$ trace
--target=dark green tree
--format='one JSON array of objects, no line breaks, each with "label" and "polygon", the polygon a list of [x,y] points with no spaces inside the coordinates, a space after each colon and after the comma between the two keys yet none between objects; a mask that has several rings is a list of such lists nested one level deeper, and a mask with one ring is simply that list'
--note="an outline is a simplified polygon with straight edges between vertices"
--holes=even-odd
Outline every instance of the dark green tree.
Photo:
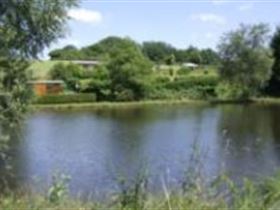
[{"label": "dark green tree", "polygon": [[270,77],[270,73],[272,61],[268,49],[267,44],[269,28],[266,24],[258,24],[256,25],[242,25],[236,30],[228,33],[224,35],[219,46],[219,51],[221,59],[221,64],[219,71],[223,83],[217,89],[221,98],[232,98],[245,99],[256,94],[265,84]]},{"label": "dark green tree", "polygon": [[51,60],[77,60],[82,58],[83,57],[81,52],[73,45],[68,45],[61,49],[57,49],[50,52],[49,55]]},{"label": "dark green tree", "polygon": [[271,77],[268,83],[268,85],[266,89],[266,91],[268,94],[275,95],[279,96],[280,94],[280,27],[278,27],[273,37],[270,45],[272,50],[274,61],[272,68],[272,72]]},{"label": "dark green tree", "polygon": [[[20,107],[26,103],[25,97],[20,97],[19,92],[14,90],[15,89],[28,90],[26,81],[28,80],[26,72],[28,60],[37,56],[44,48],[49,46],[54,41],[63,36],[64,29],[65,24],[68,18],[67,13],[68,9],[76,5],[76,0],[48,1],[50,0],[11,0],[7,1],[0,1],[0,58],[1,62],[0,71],[2,88],[1,89],[2,95],[10,95],[9,98],[10,103],[18,104]],[[18,107],[19,111],[22,108]],[[8,113],[7,110],[3,113]],[[24,91],[21,93],[25,95]]]},{"label": "dark green tree", "polygon": [[218,64],[219,62],[219,57],[218,53],[217,53],[213,50],[209,48],[208,49],[204,49],[200,51],[200,53],[202,64],[209,65]]},{"label": "dark green tree", "polygon": [[149,42],[144,42],[142,46],[142,48],[144,55],[150,59],[152,61],[158,63],[164,63],[166,58],[170,56],[171,54],[175,54],[176,53],[176,49],[172,46],[171,45],[164,42],[157,42],[151,41]]},{"label": "dark green tree", "polygon": [[173,54],[169,55],[169,56],[165,58],[165,63],[168,65],[174,65],[176,62],[176,58],[174,54]]},{"label": "dark green tree", "polygon": [[151,72],[151,65],[148,59],[143,55],[140,47],[134,42],[129,39],[124,39],[125,46],[122,48],[115,48],[110,54],[110,59],[107,65],[107,68],[109,71],[111,82],[111,88],[112,94],[116,100],[138,100],[144,98],[146,89],[145,80]]},{"label": "dark green tree", "polygon": [[187,61],[197,64],[201,64],[202,60],[199,49],[196,48],[192,46],[191,46],[186,50],[187,60]]}]

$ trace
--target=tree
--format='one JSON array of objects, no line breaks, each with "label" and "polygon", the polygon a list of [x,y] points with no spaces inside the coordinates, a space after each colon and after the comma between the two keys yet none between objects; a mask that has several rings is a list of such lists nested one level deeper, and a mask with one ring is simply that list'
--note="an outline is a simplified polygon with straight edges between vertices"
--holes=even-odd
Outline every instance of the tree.
[{"label": "tree", "polygon": [[143,43],[142,48],[144,55],[152,61],[158,63],[164,63],[166,58],[172,54],[175,54],[176,50],[174,47],[166,43],[162,42],[155,42],[151,41],[149,42],[145,42]]},{"label": "tree", "polygon": [[[0,170],[9,176],[14,174],[12,174],[10,162],[9,143],[15,133],[16,126],[18,126],[23,113],[25,112],[30,98],[27,84],[28,78],[26,70],[28,66],[28,62],[30,58],[34,58],[46,47],[52,42],[63,36],[64,26],[67,19],[67,9],[76,5],[76,0],[63,0],[59,1],[41,0],[2,0],[0,3],[0,89],[0,121],[1,125],[0,146]],[[5,190],[0,181],[0,186],[3,193]],[[6,176],[1,176],[0,180],[7,178]]]},{"label": "tree", "polygon": [[268,85],[266,89],[266,92],[272,95],[276,95],[279,96],[280,94],[280,27],[278,27],[273,37],[270,45],[272,50],[274,61],[272,68],[272,72],[271,77],[268,83]]},{"label": "tree", "polygon": [[213,50],[209,48],[208,49],[204,49],[200,51],[201,61],[202,59],[202,64],[210,65],[214,64],[218,64],[219,62],[219,55]]},{"label": "tree", "polygon": [[110,99],[110,94],[111,94],[110,90],[111,86],[111,81],[109,72],[105,65],[100,65],[96,67],[94,67],[92,78],[86,89],[82,91],[89,92],[94,92],[96,95],[97,101],[101,101]]},{"label": "tree", "polygon": [[61,49],[57,49],[50,52],[49,55],[52,61],[53,60],[73,60],[82,58],[81,52],[73,45],[68,45]]},{"label": "tree", "polygon": [[173,54],[169,55],[169,56],[165,58],[165,63],[168,65],[174,65],[176,62],[176,56],[175,58],[174,54]]},{"label": "tree", "polygon": [[[111,54],[120,49],[125,48],[127,47],[128,41],[131,38],[123,38],[114,36],[110,36],[104,39],[103,39],[97,43],[81,49],[81,53],[83,54],[84,58],[89,59],[93,59],[108,60],[111,56]],[[138,44],[133,42],[137,47],[141,47]]]},{"label": "tree", "polygon": [[236,31],[232,31],[224,35],[218,47],[221,59],[221,64],[219,71],[223,83],[221,85],[227,88],[218,87],[220,96],[223,96],[224,91],[231,91],[231,87],[233,87],[233,92],[237,94],[224,94],[224,96],[230,96],[231,98],[246,99],[251,96],[256,94],[258,90],[265,85],[270,76],[270,71],[272,62],[269,53],[267,46],[269,27],[264,24],[260,24],[256,25],[241,25]]},{"label": "tree", "polygon": [[145,95],[146,88],[145,83],[145,78],[150,75],[151,69],[151,65],[147,58],[142,54],[141,49],[137,44],[129,39],[124,39],[123,42],[124,46],[121,48],[116,48],[110,52],[110,59],[107,65],[107,68],[109,71],[111,82],[111,88],[112,94],[116,100],[137,100],[142,99]]},{"label": "tree", "polygon": [[191,46],[186,50],[187,60],[190,62],[198,64],[201,64],[202,59],[200,53],[199,49],[196,48],[192,46]]},{"label": "tree", "polygon": [[[68,9],[76,5],[76,0],[59,1],[39,0],[10,0],[8,1],[0,1],[0,56],[1,64],[0,69],[2,89],[1,92],[5,92],[5,94],[11,95],[9,101],[15,105],[23,106],[26,102],[15,89],[27,90],[27,76],[26,71],[28,60],[31,58],[35,58],[44,48],[49,46],[54,41],[62,37],[65,28],[64,26],[68,18],[67,13]],[[25,94],[23,90],[21,94]],[[6,111],[3,113],[10,113]]]},{"label": "tree", "polygon": [[0,1],[0,40],[1,52],[8,53],[9,56],[16,57],[36,57],[44,48],[49,46],[51,43],[64,35],[66,19],[68,19],[67,12],[68,9],[76,5],[77,0],[58,1],[40,0],[41,1],[35,0],[11,0],[7,1]]}]

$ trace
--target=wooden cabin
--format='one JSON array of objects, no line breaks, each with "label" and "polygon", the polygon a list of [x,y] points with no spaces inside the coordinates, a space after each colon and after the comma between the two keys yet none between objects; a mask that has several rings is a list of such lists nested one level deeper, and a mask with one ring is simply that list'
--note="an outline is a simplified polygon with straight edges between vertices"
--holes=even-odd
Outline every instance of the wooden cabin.
[{"label": "wooden cabin", "polygon": [[36,81],[30,81],[29,84],[32,85],[32,88],[35,94],[35,95],[40,96],[49,95],[47,94],[54,95],[58,94],[63,93],[64,89],[64,82],[61,80],[38,80]]}]

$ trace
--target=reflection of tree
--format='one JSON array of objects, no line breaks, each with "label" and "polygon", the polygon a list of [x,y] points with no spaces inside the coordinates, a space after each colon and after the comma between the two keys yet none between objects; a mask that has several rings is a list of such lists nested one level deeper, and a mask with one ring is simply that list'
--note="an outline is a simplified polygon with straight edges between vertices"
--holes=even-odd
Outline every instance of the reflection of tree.
[{"label": "reflection of tree", "polygon": [[[273,111],[267,107],[253,104],[249,104],[245,105],[228,105],[220,106],[220,117],[218,123],[218,130],[220,138],[219,143],[221,151],[221,154],[224,154],[224,159],[227,168],[231,170],[236,170],[242,173],[250,171],[250,169],[253,175],[255,169],[259,171],[271,160],[270,147],[274,147],[276,145],[271,145],[271,131],[273,123],[271,121],[275,116],[275,111]],[[280,137],[280,132],[276,134]],[[277,137],[273,137],[275,140]]]},{"label": "reflection of tree", "polygon": [[237,150],[246,147],[251,147],[256,148],[263,146],[270,135],[270,119],[268,110],[265,109],[257,105],[252,105],[225,105],[220,107],[220,116],[218,126],[218,130],[220,134],[224,134],[221,143],[226,145],[226,141],[223,141],[225,138],[230,140],[230,146]]}]

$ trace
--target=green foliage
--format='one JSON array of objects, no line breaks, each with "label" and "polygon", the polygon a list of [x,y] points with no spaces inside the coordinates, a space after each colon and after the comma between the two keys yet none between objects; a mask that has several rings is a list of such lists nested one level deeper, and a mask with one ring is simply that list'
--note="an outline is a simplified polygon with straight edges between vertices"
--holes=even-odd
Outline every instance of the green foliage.
[{"label": "green foliage", "polygon": [[215,97],[215,87],[218,83],[218,77],[209,75],[205,76],[199,76],[179,75],[174,80],[170,80],[169,77],[155,77],[149,80],[149,87],[147,97],[149,99],[187,99],[185,98],[192,99],[205,99]]},{"label": "green foliage", "polygon": [[111,92],[111,82],[110,75],[108,70],[105,66],[101,65],[102,66],[97,66],[93,71],[92,75],[86,84],[83,85],[83,82],[81,85],[81,91],[84,92],[92,92],[96,94],[97,100],[98,101],[110,100]]},{"label": "green foliage", "polygon": [[191,69],[185,67],[181,67],[177,72],[177,74],[181,76],[185,76],[189,74],[191,71]]},{"label": "green foliage", "polygon": [[127,179],[122,178],[118,180],[118,185],[120,189],[120,193],[118,193],[117,200],[120,204],[121,207],[125,209],[129,208],[137,210],[144,209],[145,209],[145,206],[147,198],[148,188],[147,190],[148,184],[148,178],[147,174],[145,170],[138,172],[135,179],[131,181],[127,181],[129,180]]},{"label": "green foliage", "polygon": [[27,106],[29,105],[29,100],[31,97],[31,91],[27,83],[29,78],[27,74],[26,70],[28,63],[21,59],[11,59],[7,60],[2,58],[0,61],[0,73],[2,73],[0,80],[0,92],[5,95],[5,103],[0,103],[0,110],[2,115],[0,117],[2,122],[8,121],[11,124],[18,122],[22,119],[23,115],[27,110]]},{"label": "green foliage", "polygon": [[[140,45],[137,44],[142,51],[145,56],[151,61],[157,64],[164,64],[171,65],[176,62],[180,63],[189,62],[193,62],[199,64],[217,64],[219,61],[219,56],[214,50],[210,49],[204,49],[200,50],[196,48],[191,46],[187,49],[177,49],[171,45],[167,43],[158,41],[148,41]],[[111,58],[111,53],[117,50],[117,49],[126,48],[127,44],[127,39],[122,38],[113,36],[110,36],[96,43],[78,50],[75,46],[67,46],[61,49],[57,49],[53,51],[49,54],[52,60],[60,60],[91,59],[107,60]]]},{"label": "green foliage", "polygon": [[78,91],[80,87],[79,83],[79,79],[84,78],[85,70],[80,66],[76,64],[71,63],[67,64],[59,63],[55,65],[54,65],[50,71],[50,75],[52,79],[56,79],[65,81],[66,85],[67,85],[68,89]]},{"label": "green foliage", "polygon": [[[268,49],[266,47],[266,43],[268,31],[268,26],[263,24],[257,25],[241,25],[239,29],[225,34],[219,46],[219,50],[221,57],[221,65],[219,71],[222,80],[227,83],[231,83],[234,90],[236,87],[240,87],[240,91],[245,91],[245,93],[238,93],[241,97],[255,95],[259,89],[263,87],[269,78],[270,77],[271,59],[269,55]],[[249,94],[246,92],[249,91]],[[229,96],[232,94],[228,94]]]},{"label": "green foliage", "polygon": [[250,89],[247,87],[239,84],[227,82],[220,82],[215,89],[215,91],[219,99],[226,100],[245,100],[249,98],[250,96]]},{"label": "green foliage", "polygon": [[111,83],[112,96],[117,100],[122,99],[120,100],[125,100],[124,96],[127,96],[127,100],[138,100],[144,98],[145,94],[145,80],[151,73],[151,65],[147,59],[143,55],[139,46],[132,41],[127,39],[124,40],[125,45],[123,48],[119,48],[112,50],[109,61],[106,66],[109,71]]},{"label": "green foliage", "polygon": [[168,65],[174,65],[176,63],[176,59],[174,55],[175,54],[173,54],[169,55],[169,56],[165,58],[165,63]]},{"label": "green foliage", "polygon": [[214,76],[203,76],[199,77],[193,76],[187,76],[183,77],[184,76],[177,78],[174,81],[167,84],[167,87],[173,89],[178,90],[182,89],[186,89],[191,88],[197,86],[211,86],[215,87],[216,86],[218,82],[218,78]]},{"label": "green foliage", "polygon": [[187,61],[193,63],[197,64],[201,64],[202,63],[202,59],[199,49],[198,49],[194,47],[190,46],[186,51],[187,59]]},{"label": "green foliage", "polygon": [[71,103],[87,103],[96,102],[96,95],[92,93],[80,93],[78,94],[59,95],[49,95],[38,97],[35,99],[34,103],[37,104],[61,104],[66,103],[64,104]]},{"label": "green foliage", "polygon": [[210,65],[217,64],[219,63],[220,59],[218,54],[213,50],[209,48],[210,49],[204,49],[200,51],[201,61],[202,64]]},{"label": "green foliage", "polygon": [[55,174],[52,178],[52,186],[49,188],[48,193],[48,199],[50,203],[56,203],[56,204],[63,200],[68,194],[68,182],[70,181],[70,177],[62,174]]},{"label": "green foliage", "polygon": [[90,46],[84,48],[80,51],[85,59],[97,59],[105,61],[111,60],[109,59],[114,56],[116,52],[122,49],[126,49],[130,46],[132,45],[136,48],[139,48],[140,46],[129,38],[123,38],[111,36],[102,40],[97,43]]},{"label": "green foliage", "polygon": [[274,35],[270,44],[270,45],[272,49],[274,61],[272,68],[272,72],[271,77],[268,83],[268,85],[266,89],[266,92],[271,95],[274,95],[279,96],[280,94],[280,53],[280,27],[278,27]]},{"label": "green foliage", "polygon": [[0,32],[0,47],[1,45],[0,55],[4,55],[10,57],[20,56],[23,57],[34,57],[46,47],[47,47],[54,41],[63,36],[64,32],[64,25],[68,19],[67,12],[68,9],[76,5],[77,1],[75,0],[59,1],[51,2],[48,0],[24,0],[20,1],[16,0],[10,0],[8,1],[0,1],[0,23],[1,27]]},{"label": "green foliage", "polygon": [[72,60],[79,59],[83,58],[83,57],[79,51],[75,46],[71,45],[68,45],[61,49],[57,49],[50,52],[49,55],[52,61],[53,60]]},{"label": "green foliage", "polygon": [[152,61],[158,63],[163,63],[167,57],[168,58],[171,55],[175,53],[176,49],[172,46],[166,43],[162,42],[156,42],[150,41],[152,42],[144,42],[142,46],[142,48],[144,55]]}]

